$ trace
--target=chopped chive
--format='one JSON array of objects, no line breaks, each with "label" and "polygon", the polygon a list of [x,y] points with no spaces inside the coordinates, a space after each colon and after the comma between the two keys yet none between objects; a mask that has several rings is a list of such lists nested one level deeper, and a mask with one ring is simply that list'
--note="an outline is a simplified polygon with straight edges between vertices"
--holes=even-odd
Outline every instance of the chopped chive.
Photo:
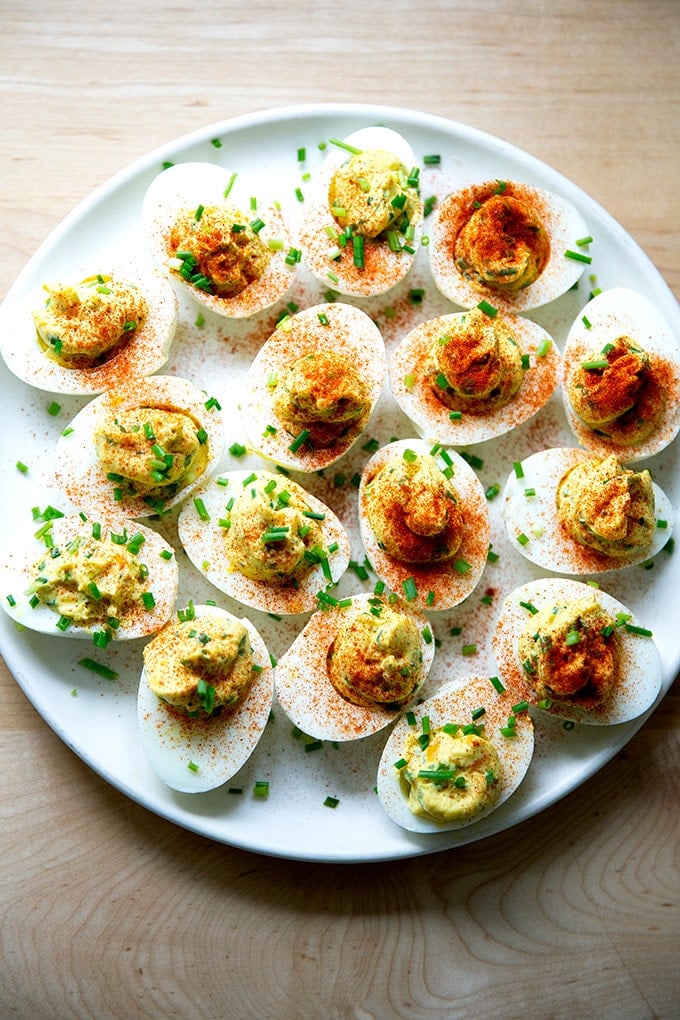
[{"label": "chopped chive", "polygon": [[345,150],[353,154],[359,154],[363,151],[361,149],[357,148],[346,142],[335,138],[330,138],[329,142],[337,147]]},{"label": "chopped chive", "polygon": [[110,681],[116,680],[119,674],[114,670],[99,662],[88,657],[79,660],[78,665],[91,671]]},{"label": "chopped chive", "polygon": [[498,676],[493,676],[489,678],[492,685],[497,692],[497,693],[501,694],[505,692],[505,688],[503,684]]},{"label": "chopped chive", "polygon": [[17,470],[24,474],[28,472],[29,469],[27,465],[21,461],[17,461],[16,466]]},{"label": "chopped chive", "polygon": [[517,479],[521,479],[524,477],[524,473],[522,463],[518,461],[514,461],[513,466],[514,472]]},{"label": "chopped chive", "polygon": [[552,342],[550,338],[545,338],[547,339],[542,340],[538,347],[536,351],[536,356],[537,358],[546,356],[551,348]]},{"label": "chopped chive", "polygon": [[55,401],[52,401],[47,408],[47,412],[49,415],[54,417],[58,415],[61,410],[61,405]]},{"label": "chopped chive", "polygon": [[199,497],[195,497],[193,501],[194,505],[199,517],[202,521],[206,522],[210,520],[210,515],[208,511],[205,506],[203,499]]},{"label": "chopped chive", "polygon": [[520,533],[517,537],[517,541],[522,545],[524,546],[528,544],[529,543],[529,539],[524,533]]},{"label": "chopped chive", "polygon": [[607,368],[609,363],[606,359],[594,359],[592,360],[588,360],[581,363],[581,367],[585,370],[602,370]]},{"label": "chopped chive", "polygon": [[259,798],[266,798],[269,793],[269,781],[256,780],[253,789],[253,796]]},{"label": "chopped chive", "polygon": [[418,593],[416,583],[414,577],[409,577],[402,582],[405,598],[409,601],[416,599]]},{"label": "chopped chive", "polygon": [[581,247],[586,246],[593,242],[593,236],[587,236],[576,240],[575,243],[577,247]]},{"label": "chopped chive", "polygon": [[331,796],[327,796],[324,801],[323,805],[330,808],[335,808],[338,806],[339,802],[338,798]]},{"label": "chopped chive", "polygon": [[149,611],[153,609],[156,605],[154,596],[152,592],[149,591],[142,594],[142,602],[146,610]]},{"label": "chopped chive", "polygon": [[477,308],[490,318],[494,318],[498,313],[498,309],[485,300],[483,299],[478,303]]},{"label": "chopped chive", "polygon": [[486,499],[490,501],[494,498],[501,492],[501,487],[499,483],[494,483],[486,489],[485,493]]},{"label": "chopped chive", "polygon": [[299,451],[302,446],[306,443],[309,437],[310,433],[308,429],[303,429],[295,438],[289,446],[289,451],[295,453]]},{"label": "chopped chive", "polygon": [[568,249],[564,251],[564,256],[572,260],[582,262],[588,264],[592,264],[592,257],[579,252]]}]

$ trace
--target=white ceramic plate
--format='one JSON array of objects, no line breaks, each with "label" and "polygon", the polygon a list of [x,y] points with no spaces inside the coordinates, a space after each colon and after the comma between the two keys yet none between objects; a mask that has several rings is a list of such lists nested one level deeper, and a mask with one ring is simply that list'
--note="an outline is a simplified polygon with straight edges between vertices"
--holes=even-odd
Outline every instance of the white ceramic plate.
[{"label": "white ceramic plate", "polygon": [[[344,862],[373,861],[415,856],[477,840],[525,820],[568,793],[603,766],[630,739],[647,717],[616,727],[578,727],[568,732],[553,718],[536,719],[536,756],[518,792],[489,817],[462,830],[423,836],[400,828],[384,814],[374,789],[385,732],[355,743],[309,751],[278,706],[252,759],[226,787],[201,795],[177,794],[163,785],[147,763],[136,728],[136,694],[143,641],[99,651],[89,644],[18,631],[4,613],[0,615],[0,648],[26,695],[61,739],[109,782],[145,807],[184,827],[225,843],[281,857]],[[591,270],[602,288],[629,286],[648,294],[680,335],[680,315],[674,297],[642,250],[602,208],[558,173],[523,152],[476,130],[425,114],[381,107],[332,105],[281,109],[213,125],[152,152],[99,188],[64,220],[28,263],[6,298],[10,304],[43,281],[75,271],[85,262],[107,262],[107,248],[128,248],[140,240],[140,212],[145,189],[165,161],[203,160],[219,162],[251,175],[254,195],[261,180],[276,177],[281,203],[297,217],[301,208],[294,189],[305,189],[304,172],[313,174],[324,156],[317,145],[371,123],[384,123],[408,137],[418,156],[441,154],[441,166],[425,166],[421,175],[423,196],[440,195],[472,179],[516,178],[559,192],[579,208],[593,237]],[[59,433],[86,398],[56,397],[62,408],[55,417],[46,410],[53,397],[19,382],[0,364],[0,396],[3,541],[8,547],[33,506],[69,506],[51,484],[50,463]],[[495,672],[489,638],[503,598],[514,586],[541,575],[506,542],[499,497],[490,503],[493,547],[501,559],[488,565],[475,592],[457,609],[430,617],[439,643],[426,694],[451,677]],[[180,324],[166,372],[180,374],[209,389],[227,409],[227,447],[246,438],[235,410],[241,377],[286,303],[243,323],[230,324],[207,315],[204,327],[195,327],[197,308],[180,298]],[[663,658],[665,694],[680,666],[677,626],[671,612],[679,578],[678,557],[661,552],[652,569],[634,568],[609,574],[602,586],[651,624]],[[435,291],[422,248],[413,274],[387,296],[354,302],[377,319],[390,351],[416,322],[454,309]],[[513,462],[543,447],[573,444],[558,397],[543,412],[507,436],[467,451],[484,460],[478,471],[483,486],[504,482]],[[323,475],[300,480],[338,512],[352,535],[352,558],[363,561],[356,519],[356,491],[351,481],[370,455],[359,441],[351,453]],[[571,322],[589,298],[588,272],[577,289],[530,315],[562,345]],[[383,442],[416,434],[385,391],[366,436]],[[238,616],[242,609],[210,586],[182,555],[179,606],[212,598]],[[275,657],[283,654],[303,624],[304,617],[277,621],[253,610],[252,618]],[[680,498],[680,444],[676,442],[648,464],[677,509]],[[303,308],[323,299],[324,288],[302,272],[288,298]],[[83,655],[99,658],[120,674],[114,682],[101,679],[76,664]],[[362,581],[349,569],[336,594],[372,589],[376,577]],[[226,452],[219,470],[262,465],[258,457],[236,458]],[[155,526],[176,543],[176,513]],[[251,795],[256,781],[270,781],[266,800]],[[475,655],[462,655],[463,645],[477,644]],[[348,481],[336,488],[334,478],[340,470]],[[18,460],[30,466],[26,475],[15,469]],[[326,797],[338,798],[335,809],[323,805]],[[306,148],[306,162],[298,163],[299,148]],[[492,588],[491,605],[480,600]]]}]

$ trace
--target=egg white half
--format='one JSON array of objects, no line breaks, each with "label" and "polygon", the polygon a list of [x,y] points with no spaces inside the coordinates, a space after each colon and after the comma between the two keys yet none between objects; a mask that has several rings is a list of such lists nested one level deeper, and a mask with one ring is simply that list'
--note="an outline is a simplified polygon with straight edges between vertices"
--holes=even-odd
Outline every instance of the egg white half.
[{"label": "egg white half", "polygon": [[196,621],[206,617],[219,617],[238,621],[247,629],[253,653],[253,663],[261,669],[254,675],[252,685],[244,701],[231,712],[225,712],[208,719],[191,718],[161,702],[151,690],[143,669],[138,690],[137,711],[138,730],[145,754],[153,768],[165,784],[182,793],[202,793],[222,785],[234,776],[250,757],[261,737],[270,715],[273,695],[273,671],[265,643],[253,624],[247,618],[239,619],[217,606],[198,605],[194,607]]},{"label": "egg white half", "polygon": [[214,469],[222,454],[224,446],[223,416],[217,405],[206,406],[210,396],[187,380],[172,376],[154,376],[147,379],[134,379],[99,396],[83,407],[57,441],[55,461],[55,480],[74,505],[87,511],[120,514],[137,519],[147,517],[157,512],[157,506],[148,504],[142,496],[129,494],[124,491],[116,498],[121,486],[108,478],[96,453],[94,436],[100,421],[114,413],[146,407],[187,413],[206,432],[209,454],[207,466],[202,476],[181,488],[172,496],[162,502],[165,509],[175,506],[187,497]]},{"label": "egg white half", "polygon": [[[588,302],[571,325],[563,351],[562,376],[564,405],[569,425],[578,443],[601,457],[614,452],[621,462],[628,463],[656,454],[672,442],[680,430],[680,341],[656,306],[644,295],[628,288],[612,288],[597,295]],[[667,390],[666,406],[654,433],[635,446],[620,445],[590,429],[575,413],[568,396],[569,382],[582,363],[601,352],[605,346],[624,335],[637,342],[649,354],[652,366]]]},{"label": "egg white half", "polygon": [[[148,314],[145,322],[132,333],[126,345],[105,362],[92,368],[71,368],[61,365],[46,354],[40,345],[32,312],[44,306],[46,292],[41,288],[33,289],[14,302],[4,304],[0,312],[0,352],[11,372],[27,384],[44,391],[74,395],[100,393],[133,377],[141,378],[160,369],[168,359],[177,324],[178,312],[175,292],[161,272],[140,259],[133,259],[108,267],[97,267],[95,273],[86,270],[72,276],[77,282],[98,274],[134,285],[147,300]],[[51,280],[45,282],[60,283],[64,281]]]},{"label": "egg white half", "polygon": [[477,289],[468,282],[455,265],[453,254],[457,236],[469,217],[475,202],[483,201],[498,191],[500,181],[488,181],[472,184],[449,195],[436,207],[430,231],[429,253],[432,276],[440,294],[464,308],[474,307],[483,297],[502,311],[521,312],[537,308],[556,299],[577,283],[584,270],[586,263],[565,256],[566,250],[586,254],[588,248],[576,245],[589,235],[588,228],[580,213],[570,202],[558,195],[527,183],[506,181],[504,194],[525,202],[541,220],[550,238],[550,255],[542,272],[532,284],[515,292],[503,292],[493,288]]},{"label": "egg white half", "polygon": [[[656,527],[651,546],[637,554],[625,559],[609,556],[580,544],[562,526],[558,518],[556,504],[558,486],[565,473],[573,467],[591,459],[587,452],[576,448],[554,448],[535,453],[521,462],[522,477],[513,469],[506,482],[503,494],[503,514],[508,536],[514,548],[527,559],[541,567],[558,573],[575,574],[592,574],[620,569],[644,562],[658,553],[668,541],[673,531],[674,513],[670,500],[659,486],[653,483],[656,519],[665,523],[665,527]],[[536,495],[527,495],[527,490],[534,491]],[[520,542],[520,536],[529,540]]]},{"label": "egg white half", "polygon": [[[490,524],[487,500],[480,480],[467,462],[453,450],[444,451],[454,469],[450,480],[465,510],[465,528],[461,546],[453,560],[429,565],[401,562],[388,555],[381,547],[370,524],[366,509],[366,486],[393,456],[401,457],[407,448],[421,455],[431,453],[432,444],[416,439],[406,439],[387,444],[375,453],[365,465],[359,489],[359,519],[361,538],[369,561],[378,577],[386,583],[390,589],[401,597],[405,594],[404,584],[412,578],[416,586],[416,594],[410,604],[422,610],[437,611],[452,608],[468,597],[477,585],[486,565],[490,539]],[[462,560],[469,566],[465,573],[457,570],[455,564]],[[448,467],[439,454],[442,469]]]},{"label": "egg white half", "polygon": [[[463,828],[485,817],[507,800],[516,790],[522,781],[530,765],[534,748],[534,729],[531,717],[526,711],[514,713],[515,700],[509,693],[497,693],[488,677],[469,676],[448,682],[435,695],[412,710],[413,720],[405,716],[398,721],[388,739],[380,759],[377,778],[378,795],[383,807],[392,820],[409,831],[427,833]],[[476,720],[477,724],[484,723],[484,736],[493,743],[501,761],[502,770],[498,800],[471,819],[441,822],[414,815],[408,807],[408,799],[401,785],[399,769],[394,766],[403,756],[407,736],[412,732],[422,732],[423,718],[428,717],[432,731],[448,723],[467,724],[473,722],[473,713],[482,707],[486,709],[484,715]],[[501,734],[500,729],[507,726],[510,715],[515,715],[514,737],[506,737]]]},{"label": "egg white half", "polygon": [[[174,165],[162,171],[151,183],[145,194],[142,212],[143,229],[152,256],[182,291],[218,315],[229,318],[245,318],[271,306],[284,296],[292,285],[296,275],[296,262],[286,262],[287,255],[295,246],[294,237],[281,210],[271,197],[254,195],[246,176],[214,164],[199,162],[187,162]],[[168,240],[175,221],[181,212],[194,210],[201,206],[234,206],[252,220],[259,217],[265,224],[258,235],[265,244],[281,242],[281,247],[274,250],[264,273],[239,293],[232,296],[219,296],[196,288],[170,267],[175,253],[169,250]],[[257,198],[257,210],[251,210],[251,197]]]},{"label": "egg white half", "polygon": [[[343,355],[347,361],[355,366],[368,388],[368,398],[372,412],[381,394],[385,377],[385,344],[379,329],[365,312],[348,304],[340,303],[318,304],[296,313],[276,328],[255,357],[246,374],[241,413],[250,444],[262,457],[294,470],[311,473],[331,465],[347,452],[367,427],[368,421],[361,427],[351,429],[331,446],[315,449],[304,445],[291,450],[294,438],[285,428],[274,409],[276,387],[272,383],[288,367],[304,356],[320,351]],[[325,317],[327,324],[321,321],[320,316]]]},{"label": "egg white half", "polygon": [[[533,704],[538,700],[528,682],[518,654],[518,639],[533,614],[520,603],[530,604],[536,609],[594,596],[602,608],[614,618],[621,613],[630,615],[629,626],[647,627],[645,623],[638,620],[625,605],[606,592],[577,580],[560,578],[542,578],[518,587],[505,598],[492,638],[493,651],[502,680],[516,701],[527,700]],[[595,708],[557,703],[541,710],[563,719],[585,724],[604,725],[626,722],[638,717],[654,703],[661,689],[662,677],[661,659],[653,638],[634,634],[621,625],[616,631],[620,652],[620,679],[609,697]]]},{"label": "egg white half", "polygon": [[[224,473],[216,480],[206,482],[193,492],[193,501],[189,501],[179,513],[178,530],[180,541],[193,564],[214,586],[246,606],[279,615],[293,615],[313,610],[317,605],[317,593],[329,584],[321,565],[314,565],[310,571],[299,579],[298,587],[273,585],[263,581],[252,580],[233,568],[227,556],[223,529],[218,522],[226,516],[226,505],[230,498],[243,492],[243,483],[253,472],[239,470]],[[350,540],[345,528],[334,512],[320,500],[305,491],[304,497],[312,511],[326,515],[321,523],[325,547],[337,543],[337,550],[328,554],[328,564],[333,581],[337,582],[348,567],[350,556]],[[290,489],[291,480],[275,476]],[[201,500],[201,514],[197,509],[196,500]]]},{"label": "egg white half", "polygon": [[511,313],[504,313],[503,320],[517,340],[523,354],[528,355],[530,367],[524,372],[521,388],[507,405],[485,414],[463,414],[460,418],[452,419],[450,408],[436,398],[424,378],[423,369],[432,346],[467,314],[462,312],[442,315],[418,325],[405,336],[389,357],[388,368],[391,391],[396,401],[415,426],[421,437],[436,438],[440,443],[461,446],[486,442],[511,430],[536,414],[548,401],[558,386],[561,362],[558,350],[548,333],[536,323]]},{"label": "egg white half", "polygon": [[[119,627],[110,631],[112,640],[124,640],[146,636],[158,630],[171,616],[178,593],[178,567],[173,548],[155,531],[128,519],[94,513],[84,520],[79,514],[71,514],[53,520],[50,532],[55,547],[63,546],[79,536],[90,537],[94,523],[101,524],[102,542],[109,541],[108,534],[127,535],[129,540],[138,534],[145,536],[137,558],[148,568],[148,576],[144,583],[145,590],[152,593],[155,605],[148,610],[139,602],[121,614]],[[0,604],[9,616],[24,627],[56,637],[92,639],[93,630],[102,630],[101,624],[87,629],[71,624],[64,632],[56,626],[60,614],[40,603],[32,609],[27,591],[31,582],[31,568],[42,555],[50,555],[43,539],[35,539],[36,524],[33,520],[31,528],[26,528],[4,555],[0,575]],[[13,605],[7,599],[12,596]]]},{"label": "egg white half", "polygon": [[[394,253],[384,238],[365,238],[365,265],[360,269],[353,264],[353,247],[348,243],[339,258],[329,258],[329,252],[336,247],[330,232],[334,235],[341,231],[329,208],[328,191],[331,180],[336,170],[351,157],[351,152],[339,147],[330,150],[315,179],[306,199],[300,231],[300,243],[305,263],[312,275],[325,285],[344,295],[369,297],[386,292],[402,280],[410,272],[416,255],[404,249]],[[409,171],[415,166],[416,158],[412,147],[402,135],[390,128],[376,126],[360,128],[342,140],[344,144],[363,150],[379,149],[395,154]],[[415,229],[414,238],[409,247],[418,251],[422,221],[422,204],[413,221]]]},{"label": "egg white half", "polygon": [[[276,671],[276,692],[279,703],[293,723],[307,735],[324,740],[347,741],[365,737],[386,727],[417,698],[417,690],[413,693],[408,705],[397,711],[376,705],[369,708],[351,703],[338,694],[328,678],[327,657],[330,647],[344,623],[370,609],[373,596],[367,592],[352,596],[350,607],[329,607],[314,613],[288,650],[278,661]],[[394,610],[410,615],[421,633],[422,676],[417,689],[422,686],[434,659],[434,641],[427,618],[420,612],[400,600]]]}]

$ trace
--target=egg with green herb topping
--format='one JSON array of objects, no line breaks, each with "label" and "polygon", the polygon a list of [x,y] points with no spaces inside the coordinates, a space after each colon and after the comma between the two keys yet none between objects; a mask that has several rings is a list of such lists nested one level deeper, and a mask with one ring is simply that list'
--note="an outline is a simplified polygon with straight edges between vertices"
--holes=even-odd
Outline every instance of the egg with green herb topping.
[{"label": "egg with green herb topping", "polygon": [[346,453],[365,430],[381,394],[385,377],[385,345],[379,329],[365,312],[346,303],[324,303],[302,310],[282,320],[260,350],[247,371],[241,410],[244,425],[253,448],[264,457],[287,468],[309,473],[328,467]]},{"label": "egg with green herb topping", "polygon": [[383,750],[378,768],[377,789],[382,806],[393,821],[412,832],[429,833],[461,828],[481,820],[506,801],[519,787],[531,763],[534,747],[534,727],[525,703],[517,703],[496,678],[469,676],[448,682],[434,695],[403,716],[395,726]]},{"label": "egg with green herb topping", "polygon": [[309,270],[320,282],[344,295],[365,297],[384,293],[405,277],[411,269],[420,240],[423,211],[419,188],[419,171],[412,146],[398,133],[388,127],[363,127],[343,139],[331,141],[331,149],[306,195],[300,234],[302,255]]},{"label": "egg with green herb topping", "polygon": [[167,360],[177,325],[177,301],[174,291],[161,272],[142,260],[129,258],[93,274],[73,274],[68,281],[52,281],[11,303],[5,303],[0,314],[0,352],[12,373],[25,382],[41,390],[66,394],[89,394],[100,393],[133,377],[147,376],[161,368]]},{"label": "egg with green herb topping", "polygon": [[528,183],[500,180],[491,180],[469,185],[447,196],[436,208],[430,232],[430,267],[436,286],[443,296],[462,307],[473,308],[482,298],[506,312],[525,312],[554,300],[575,285],[591,260],[589,231],[580,213],[567,199]]},{"label": "egg with green herb topping", "polygon": [[568,574],[595,574],[643,563],[657,554],[672,537],[674,523],[674,511],[668,496],[652,479],[648,470],[635,471],[620,464],[613,454],[603,458],[579,449],[559,447],[538,452],[515,464],[507,480],[503,495],[503,514],[508,536],[512,544],[526,559],[548,570]]},{"label": "egg with green herb topping", "polygon": [[54,636],[88,638],[104,649],[109,641],[142,637],[156,632],[172,614],[178,589],[178,567],[172,547],[155,531],[124,518],[101,515],[66,514],[51,508],[41,518],[32,521],[32,536],[28,531],[6,552],[2,569],[2,607],[19,625]]},{"label": "egg with green herb topping", "polygon": [[218,165],[198,162],[175,164],[164,170],[152,181],[145,195],[142,214],[144,231],[152,255],[175,283],[193,298],[217,314],[229,318],[244,318],[270,307],[285,295],[295,279],[296,261],[290,253],[297,250],[285,218],[277,201],[271,197],[254,195],[246,177]]},{"label": "egg with green herb topping", "polygon": [[279,703],[288,716],[303,733],[315,739],[345,741],[359,739],[379,731],[394,721],[415,699],[430,669],[434,656],[434,638],[427,617],[395,596],[362,593],[339,599],[327,594],[288,650],[278,661],[276,672],[276,692]]},{"label": "egg with green herb topping", "polygon": [[219,400],[199,389],[187,380],[173,376],[155,376],[149,379],[134,379],[93,399],[75,416],[58,440],[55,463],[55,479],[74,505],[93,512],[97,510],[140,518],[164,511],[184,500],[203,479],[212,473],[222,454],[224,443],[223,419]]},{"label": "egg with green herb topping", "polygon": [[562,578],[541,578],[518,587],[506,597],[493,633],[492,644],[500,677],[515,699],[526,700],[546,712],[572,722],[596,725],[618,724],[634,719],[651,707],[660,692],[662,680],[662,664],[652,631],[621,602],[601,589],[577,580]]},{"label": "egg with green herb topping", "polygon": [[413,439],[395,441],[378,450],[367,462],[362,475],[359,491],[359,519],[361,535],[368,559],[376,573],[393,591],[420,609],[443,610],[459,604],[474,590],[484,570],[489,549],[490,527],[487,503],[482,485],[470,465],[456,452],[422,440]]},{"label": "egg with green herb topping", "polygon": [[344,526],[333,511],[292,479],[272,472],[239,470],[227,472],[199,487],[180,512],[178,526],[180,540],[190,559],[212,584],[244,605],[271,613],[290,615],[306,612],[316,608],[318,594],[337,582],[349,565],[350,543]]},{"label": "egg with green herb topping", "polygon": [[231,779],[251,756],[263,733],[270,715],[273,695],[273,673],[269,653],[261,636],[250,620],[237,618],[218,606],[191,604],[161,629],[144,648],[144,665],[138,691],[137,712],[138,728],[143,747],[150,764],[165,784],[183,793],[201,793],[216,788]]},{"label": "egg with green herb topping", "polygon": [[656,306],[644,295],[628,288],[614,288],[598,294],[587,303],[570,328],[564,348],[562,388],[568,423],[578,442],[587,449],[602,456],[613,452],[624,464],[657,454],[673,441],[680,430],[680,341]]},{"label": "egg with green herb topping", "polygon": [[442,443],[460,446],[485,442],[511,430],[529,419],[545,406],[559,384],[561,360],[557,347],[548,333],[539,324],[508,312],[502,313],[484,301],[480,306],[464,312],[441,315],[417,325],[401,341],[389,357],[388,368],[391,391],[396,401],[423,437],[435,437]]}]

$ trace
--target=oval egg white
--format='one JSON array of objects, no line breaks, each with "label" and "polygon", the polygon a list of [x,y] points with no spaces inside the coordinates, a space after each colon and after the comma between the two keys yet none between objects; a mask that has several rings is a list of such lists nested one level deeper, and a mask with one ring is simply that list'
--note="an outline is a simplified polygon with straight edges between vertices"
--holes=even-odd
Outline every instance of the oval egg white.
[{"label": "oval egg white", "polygon": [[[310,473],[329,466],[346,453],[365,429],[382,391],[385,375],[385,345],[379,329],[368,315],[359,309],[345,303],[329,303],[317,305],[296,313],[279,325],[262,347],[248,369],[244,385],[245,390],[241,410],[243,422],[251,445],[261,456],[290,469]],[[277,382],[282,372],[298,360],[322,350],[341,356],[358,369],[360,377],[368,388],[369,415],[328,447],[310,448],[306,443],[298,444],[275,413],[275,401]]]},{"label": "oval egg white", "polygon": [[[251,191],[246,177],[216,164],[197,162],[178,163],[162,171],[150,184],[144,198],[142,214],[144,232],[152,255],[157,263],[167,272],[174,283],[194,299],[218,315],[229,318],[245,318],[270,307],[285,295],[293,283],[296,273],[294,261],[285,260],[294,243],[292,234],[278,205],[267,196],[257,196],[257,211],[250,211]],[[261,277],[248,284],[242,291],[231,296],[221,296],[196,287],[186,280],[177,270],[175,252],[170,249],[170,233],[179,214],[205,207],[222,207],[228,205],[239,210],[248,222],[258,219],[264,223],[258,235],[271,251],[271,258]]]},{"label": "oval egg white", "polygon": [[330,210],[328,198],[329,185],[336,170],[352,156],[352,149],[378,149],[395,154],[410,173],[416,162],[415,153],[406,139],[397,132],[385,127],[374,126],[361,128],[344,138],[340,147],[331,149],[320,169],[306,200],[300,231],[300,242],[305,264],[314,277],[326,286],[348,296],[367,297],[384,293],[401,281],[410,271],[419,245],[423,213],[421,201],[413,218],[414,236],[408,246],[413,252],[403,247],[398,251],[393,251],[384,237],[365,238],[364,265],[361,269],[354,265],[353,246],[349,243],[342,247],[338,256],[330,257],[339,249],[335,239],[341,230]]},{"label": "oval egg white", "polygon": [[203,430],[208,448],[208,461],[204,473],[161,501],[161,509],[166,510],[184,500],[215,468],[223,452],[224,442],[223,417],[218,405],[188,380],[173,376],[154,376],[148,379],[134,379],[97,397],[82,408],[64,431],[57,442],[55,464],[55,480],[74,505],[87,511],[120,514],[137,519],[159,512],[159,501],[127,491],[120,481],[108,477],[97,455],[94,437],[100,422],[112,415],[145,407],[186,413],[196,424],[197,430]]},{"label": "oval egg white", "polygon": [[[389,817],[400,826],[414,832],[431,833],[461,828],[479,821],[505,802],[519,787],[530,765],[534,748],[534,728],[529,712],[517,712],[513,737],[502,736],[501,729],[507,726],[509,716],[513,715],[513,698],[507,693],[497,693],[488,677],[470,676],[448,682],[434,695],[398,721],[388,739],[380,759],[377,778],[378,797]],[[471,819],[440,822],[413,814],[408,805],[408,800],[400,779],[400,771],[396,764],[402,760],[407,737],[412,731],[423,732],[423,720],[427,719],[432,730],[450,723],[466,725],[475,720],[484,724],[484,736],[492,742],[501,760],[502,773],[498,781],[501,785],[498,800]],[[486,710],[481,718],[476,717],[481,707]]]},{"label": "oval egg white", "polygon": [[[8,367],[19,379],[36,388],[48,392],[74,395],[99,393],[125,382],[130,378],[147,376],[161,368],[167,361],[176,329],[178,316],[176,295],[163,274],[140,259],[129,259],[104,270],[98,269],[95,277],[111,278],[136,288],[147,300],[148,314],[144,324],[131,332],[129,340],[105,361],[91,368],[66,367],[46,354],[39,341],[32,312],[43,307],[46,299],[44,288],[32,290],[13,303],[5,303],[0,314],[0,352]],[[77,281],[94,278],[92,273],[82,272],[72,276]]]},{"label": "oval egg white", "polygon": [[[568,251],[584,252],[584,248],[578,244],[588,236],[588,229],[578,210],[567,199],[528,183],[496,180],[472,184],[449,195],[436,207],[430,231],[429,253],[432,276],[440,294],[463,308],[473,308],[483,297],[505,312],[522,312],[537,308],[552,301],[570,289],[579,279],[585,267],[585,262],[564,255]],[[503,188],[502,193],[525,203],[544,225],[550,241],[550,253],[546,264],[538,278],[528,286],[515,292],[501,291],[491,287],[473,287],[455,265],[453,254],[459,232],[480,203],[499,192]]]},{"label": "oval egg white", "polygon": [[521,478],[514,469],[508,477],[503,494],[503,514],[508,536],[514,548],[527,559],[541,567],[558,573],[571,574],[592,574],[620,569],[647,561],[661,550],[671,537],[674,520],[674,512],[671,502],[661,488],[653,482],[656,519],[665,525],[656,528],[651,546],[635,555],[625,559],[606,555],[577,542],[560,523],[556,507],[558,485],[565,473],[573,467],[590,459],[589,453],[575,448],[554,448],[535,453],[521,462]]},{"label": "oval egg white", "polygon": [[322,528],[326,547],[337,546],[327,556],[327,567],[333,582],[337,582],[348,567],[350,556],[350,541],[342,522],[325,504],[291,480],[268,472],[253,472],[239,470],[224,473],[216,480],[209,481],[194,491],[194,500],[183,507],[178,517],[178,530],[180,541],[193,564],[215,587],[246,606],[279,615],[294,615],[315,609],[318,604],[316,594],[330,583],[321,564],[315,564],[306,575],[300,578],[297,586],[279,586],[251,579],[234,569],[227,555],[223,524],[230,499],[244,493],[247,481],[258,475],[282,484],[288,489],[294,488],[302,493],[312,512],[323,515]]},{"label": "oval egg white", "polygon": [[225,712],[207,719],[191,718],[165,704],[151,691],[143,669],[139,686],[137,705],[138,732],[146,755],[152,767],[165,784],[182,793],[201,793],[216,788],[231,779],[246,762],[253,752],[263,733],[270,715],[273,695],[272,669],[269,654],[262,638],[252,623],[247,618],[239,619],[217,606],[195,605],[194,611],[197,622],[208,616],[237,620],[247,629],[253,653],[253,663],[260,668],[254,675],[252,685],[244,701],[231,712]]},{"label": "oval egg white", "polygon": [[533,416],[546,404],[558,386],[561,365],[558,349],[547,332],[539,324],[506,312],[501,318],[517,340],[523,355],[528,356],[529,366],[524,372],[522,384],[515,396],[504,406],[484,414],[462,413],[460,417],[451,417],[451,409],[437,398],[423,376],[423,368],[432,347],[457,323],[464,320],[467,312],[442,315],[418,325],[405,336],[389,357],[388,367],[391,391],[396,401],[424,438],[436,438],[440,443],[462,446],[485,442],[506,433]]},{"label": "oval egg white", "polygon": [[336,691],[329,679],[326,665],[328,652],[342,625],[381,601],[370,594],[362,593],[351,597],[351,605],[329,606],[314,613],[288,650],[276,663],[276,692],[279,703],[293,723],[305,734],[321,740],[348,741],[368,736],[386,727],[413,702],[431,667],[434,655],[434,643],[427,619],[423,614],[400,601],[395,608],[413,619],[421,635],[422,673],[417,689],[404,707],[397,710],[377,705],[369,708],[349,702]]},{"label": "oval egg white", "polygon": [[[601,607],[614,618],[623,613],[629,627],[643,626],[623,604],[608,593],[577,580],[561,578],[542,578],[518,587],[506,597],[492,637],[493,651],[502,680],[516,702],[524,700],[537,705],[536,696],[528,681],[518,654],[519,637],[534,613],[527,605],[538,611],[545,606],[558,604],[594,596]],[[553,704],[540,710],[573,722],[596,725],[616,724],[633,720],[651,707],[659,693],[662,681],[662,667],[659,652],[652,638],[634,633],[624,625],[616,627],[620,653],[620,678],[612,694],[598,706],[588,709],[580,705]]]},{"label": "oval egg white", "polygon": [[389,443],[374,454],[365,465],[359,489],[359,522],[362,541],[369,561],[378,577],[385,582],[392,591],[402,597],[415,583],[415,593],[409,601],[421,610],[436,611],[452,608],[466,599],[478,584],[486,565],[490,539],[490,525],[487,501],[481,483],[474,471],[461,456],[451,449],[438,453],[443,471],[452,471],[451,481],[465,509],[465,527],[461,548],[453,561],[430,564],[417,564],[398,561],[384,551],[373,532],[366,510],[366,487],[385,464],[409,450],[421,455],[431,453],[432,445],[416,438]]},{"label": "oval egg white", "polygon": [[44,538],[35,539],[35,521],[32,529],[17,537],[17,543],[5,555],[2,567],[2,608],[20,625],[49,635],[92,640],[93,630],[103,630],[103,624],[88,628],[71,624],[65,631],[56,625],[60,614],[41,602],[32,608],[30,588],[33,564],[77,538],[90,538],[94,523],[101,524],[101,542],[109,542],[111,535],[126,536],[128,541],[138,536],[144,536],[137,557],[149,572],[143,586],[153,597],[153,604],[148,607],[136,602],[122,615],[116,628],[106,629],[113,640],[133,639],[150,635],[159,629],[171,616],[178,593],[178,568],[173,549],[160,535],[151,529],[124,518],[93,514],[89,520],[78,514],[71,514],[53,519],[49,528],[39,529],[49,533],[52,546],[46,547]]},{"label": "oval egg white", "polygon": [[[570,328],[564,348],[562,385],[565,410],[570,428],[580,445],[601,456],[614,452],[621,462],[629,463],[658,453],[673,441],[680,430],[680,342],[663,316],[646,296],[628,288],[612,288],[597,295],[588,302]],[[648,353],[653,373],[666,389],[666,404],[655,431],[645,439],[631,446],[619,444],[590,428],[576,415],[568,395],[571,378],[583,362],[598,356],[611,343],[621,336],[628,336]]]}]

